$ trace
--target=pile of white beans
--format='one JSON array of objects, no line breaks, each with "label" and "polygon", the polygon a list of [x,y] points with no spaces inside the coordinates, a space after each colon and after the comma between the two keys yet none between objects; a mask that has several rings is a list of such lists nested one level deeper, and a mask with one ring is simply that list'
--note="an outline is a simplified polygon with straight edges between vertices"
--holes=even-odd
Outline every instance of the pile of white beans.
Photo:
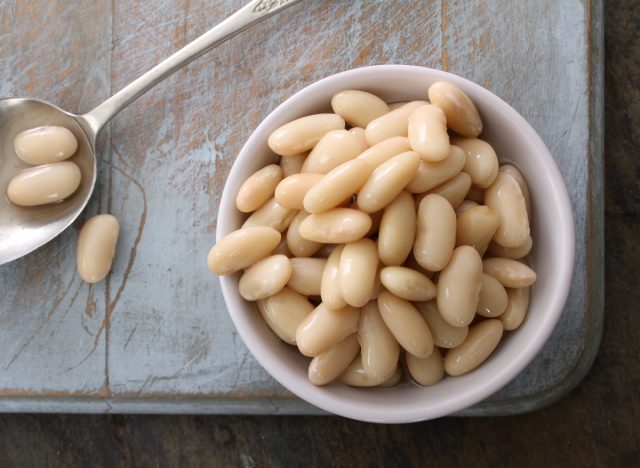
[{"label": "pile of white beans", "polygon": [[268,139],[269,148],[281,157],[279,164],[270,164],[250,176],[239,189],[235,203],[241,212],[251,213],[241,228],[227,235],[208,252],[208,267],[216,275],[229,275],[244,270],[238,282],[240,296],[256,304],[267,325],[284,342],[296,346],[302,354],[312,358],[307,372],[311,382],[320,386],[336,380],[351,386],[391,386],[402,380],[401,350],[410,376],[420,385],[434,385],[446,375],[458,376],[477,368],[494,352],[505,332],[518,328],[524,320],[536,273],[521,260],[531,251],[529,190],[521,173],[512,165],[499,166],[498,157],[490,144],[478,138],[484,126],[474,104],[459,88],[447,82],[437,82],[428,89],[429,100],[390,104],[368,92],[347,89],[332,96],[333,113],[310,115],[293,121],[275,130]]},{"label": "pile of white beans", "polygon": [[[67,160],[75,154],[78,147],[77,139],[69,129],[59,126],[42,126],[21,131],[14,139],[14,150],[17,157],[26,164],[36,166],[22,171],[12,178],[7,187],[7,197],[13,204],[24,207],[47,205],[61,202],[71,196],[79,187],[81,180],[81,171],[75,163]],[[102,214],[93,217],[84,224],[80,232],[77,247],[77,268],[82,279],[90,283],[95,283],[105,278],[111,268],[119,232],[119,224],[116,218],[109,214]]]}]

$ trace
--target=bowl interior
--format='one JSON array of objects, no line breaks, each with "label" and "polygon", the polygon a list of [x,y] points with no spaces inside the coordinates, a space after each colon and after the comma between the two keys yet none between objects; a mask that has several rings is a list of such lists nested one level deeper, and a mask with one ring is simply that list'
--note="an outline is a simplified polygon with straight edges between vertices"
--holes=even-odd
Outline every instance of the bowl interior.
[{"label": "bowl interior", "polygon": [[573,270],[574,240],[574,225],[568,196],[558,169],[543,142],[523,118],[505,102],[483,88],[455,75],[427,68],[401,65],[382,65],[352,70],[328,77],[305,88],[284,102],[263,121],[251,136],[236,159],[224,189],[219,212],[217,234],[218,239],[238,228],[246,217],[235,209],[235,197],[242,182],[257,169],[277,160],[266,144],[269,134],[284,123],[302,116],[320,112],[330,112],[330,99],[335,92],[346,89],[362,89],[373,93],[388,101],[427,100],[427,88],[435,81],[447,80],[459,86],[476,104],[483,120],[485,130],[481,136],[495,148],[501,163],[511,162],[521,170],[527,181],[531,192],[533,213],[532,234],[535,243],[529,260],[539,276],[533,290],[527,318],[518,331],[508,333],[490,359],[471,373],[456,378],[448,377],[433,387],[421,387],[409,384],[388,388],[360,389],[337,384],[317,388],[307,380],[308,358],[303,357],[296,349],[281,342],[267,327],[254,305],[241,298],[237,290],[239,274],[220,278],[227,307],[238,331],[251,352],[272,376],[296,395],[325,410],[356,419],[379,422],[407,422],[435,418],[463,409],[489,396],[514,378],[533,358],[547,339],[555,326],[564,307]]}]

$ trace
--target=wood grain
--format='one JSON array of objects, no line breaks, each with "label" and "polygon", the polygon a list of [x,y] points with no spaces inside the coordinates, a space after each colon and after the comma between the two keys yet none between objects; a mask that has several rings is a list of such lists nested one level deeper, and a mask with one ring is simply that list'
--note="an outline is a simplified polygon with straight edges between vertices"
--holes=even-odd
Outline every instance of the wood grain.
[{"label": "wood grain", "polygon": [[[597,308],[590,298],[589,250],[602,247],[586,243],[592,225],[590,143],[595,137],[589,121],[594,101],[590,92],[590,4],[580,0],[529,2],[494,0],[488,2],[396,0],[303,2],[233,38],[166,80],[117,116],[100,139],[99,184],[86,213],[110,212],[120,219],[122,227],[112,274],[95,286],[84,285],[74,271],[76,229],[71,229],[37,252],[0,269],[0,367],[0,408],[7,410],[218,412],[312,412],[275,383],[248,353],[228,318],[217,281],[206,269],[205,256],[215,237],[216,213],[224,181],[241,146],[261,119],[288,96],[317,79],[349,68],[382,63],[416,64],[448,70],[482,84],[506,100],[534,126],[553,153],[569,187],[577,225],[577,266],[570,299],[558,329],[536,361],[510,385],[469,413],[495,414],[529,409],[569,380],[573,385],[583,377],[573,372],[580,361],[590,363],[598,335]],[[135,0],[46,2],[13,0],[0,4],[0,73],[10,79],[0,82],[0,94],[41,97],[72,111],[85,112],[242,5],[243,1],[196,2]]]}]

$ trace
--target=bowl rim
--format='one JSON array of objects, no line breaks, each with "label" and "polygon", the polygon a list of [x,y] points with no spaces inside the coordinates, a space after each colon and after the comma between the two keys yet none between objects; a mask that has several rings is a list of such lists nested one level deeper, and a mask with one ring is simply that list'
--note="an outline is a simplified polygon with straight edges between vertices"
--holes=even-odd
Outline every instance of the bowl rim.
[{"label": "bowl rim", "polygon": [[[461,410],[481,401],[506,385],[530,363],[547,341],[559,320],[567,300],[573,275],[575,252],[575,226],[569,197],[561,174],[545,143],[526,120],[504,100],[476,83],[451,73],[426,67],[411,65],[386,64],[368,66],[352,69],[327,76],[304,87],[285,100],[264,118],[251,134],[236,157],[227,180],[235,180],[242,169],[238,163],[246,159],[254,146],[265,142],[257,141],[265,127],[271,128],[286,110],[289,104],[334,82],[338,83],[345,78],[355,79],[367,77],[372,73],[392,73],[423,74],[425,78],[449,81],[464,89],[473,89],[473,93],[481,95],[495,103],[510,119],[515,121],[543,158],[551,180],[558,211],[562,214],[558,222],[558,242],[564,258],[561,264],[560,281],[556,286],[551,309],[557,313],[546,315],[536,330],[535,338],[522,348],[516,359],[467,392],[453,395],[435,409],[409,405],[401,411],[396,408],[391,412],[382,407],[355,406],[330,396],[319,387],[303,389],[298,386],[299,376],[277,359],[269,359],[269,348],[249,326],[238,312],[244,303],[230,277],[219,277],[222,291],[229,315],[244,343],[257,361],[273,378],[294,394],[317,407],[334,414],[362,421],[392,423],[406,423],[438,418]],[[228,216],[224,216],[225,207],[235,207],[235,194],[230,184],[225,183],[219,207],[216,231],[216,242],[234,229]]]}]

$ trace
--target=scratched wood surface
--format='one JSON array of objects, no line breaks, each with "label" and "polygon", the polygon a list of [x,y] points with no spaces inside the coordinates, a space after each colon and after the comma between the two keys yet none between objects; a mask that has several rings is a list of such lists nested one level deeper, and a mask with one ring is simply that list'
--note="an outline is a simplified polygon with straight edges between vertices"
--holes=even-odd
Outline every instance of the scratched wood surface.
[{"label": "scratched wood surface", "polygon": [[[246,350],[228,318],[217,280],[206,270],[206,254],[215,237],[216,214],[223,184],[236,155],[253,128],[282,100],[313,81],[339,71],[370,64],[395,63],[422,65],[451,71],[487,87],[507,101],[533,125],[554,155],[569,187],[577,225],[577,260],[571,295],[559,326],[539,357],[507,387],[465,414],[505,414],[528,410],[559,397],[577,384],[589,367],[598,344],[602,315],[602,236],[600,98],[600,3],[580,0],[509,1],[417,0],[378,1],[306,0],[225,43],[173,76],[119,114],[99,138],[99,184],[86,213],[111,212],[120,219],[122,229],[112,273],[106,281],[90,286],[82,282],[74,271],[77,225],[31,255],[0,268],[0,411],[308,413],[318,411],[293,397],[270,378]],[[0,3],[0,95],[41,97],[73,112],[85,112],[242,5],[242,0],[184,2],[177,0],[71,0],[60,2],[9,0]]]}]

